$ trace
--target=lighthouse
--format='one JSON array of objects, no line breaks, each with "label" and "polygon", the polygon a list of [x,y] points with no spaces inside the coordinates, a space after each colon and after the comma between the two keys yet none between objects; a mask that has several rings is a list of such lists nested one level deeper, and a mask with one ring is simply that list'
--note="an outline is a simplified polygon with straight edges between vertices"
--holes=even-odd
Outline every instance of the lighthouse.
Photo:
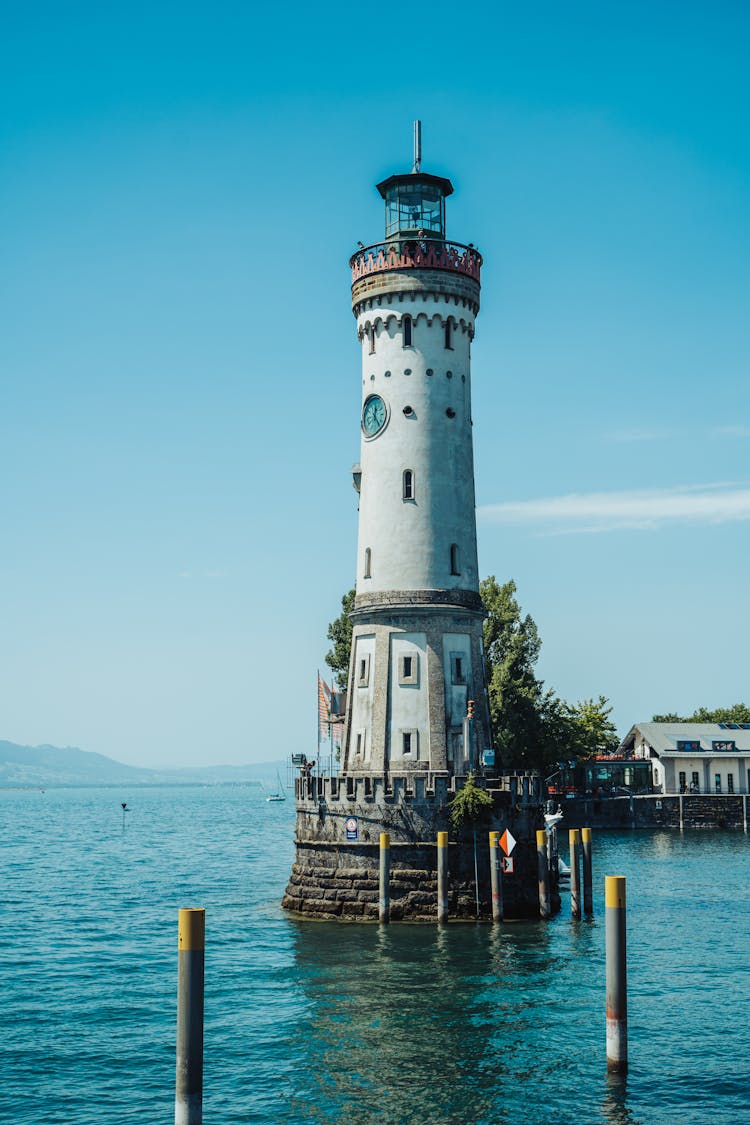
[{"label": "lighthouse", "polygon": [[359,504],[356,592],[343,770],[352,774],[415,773],[463,773],[476,768],[490,743],[477,557],[471,399],[471,349],[479,307],[481,256],[475,247],[447,240],[445,203],[454,191],[450,180],[421,171],[420,125],[415,123],[415,165],[410,173],[392,175],[376,186],[385,204],[384,240],[361,250],[352,257],[352,305],[361,351],[361,458],[354,471]]},{"label": "lighthouse", "polygon": [[[501,775],[494,766],[485,675],[482,606],[478,579],[471,401],[471,349],[480,302],[481,255],[475,246],[447,238],[445,206],[454,189],[449,179],[421,171],[421,127],[416,123],[412,171],[392,175],[376,186],[386,211],[382,241],[360,248],[350,259],[352,304],[361,356],[361,399],[358,419],[360,458],[352,474],[359,501],[355,601],[341,773],[325,776],[301,753],[297,754],[295,861],[281,906],[300,915],[326,919],[377,920],[386,908],[391,920],[435,921],[446,917],[493,917],[488,848],[476,847],[479,828],[514,842],[503,869],[505,917],[539,914],[537,833],[544,825],[539,775]],[[483,818],[466,825],[450,812],[470,776],[485,793]]]}]

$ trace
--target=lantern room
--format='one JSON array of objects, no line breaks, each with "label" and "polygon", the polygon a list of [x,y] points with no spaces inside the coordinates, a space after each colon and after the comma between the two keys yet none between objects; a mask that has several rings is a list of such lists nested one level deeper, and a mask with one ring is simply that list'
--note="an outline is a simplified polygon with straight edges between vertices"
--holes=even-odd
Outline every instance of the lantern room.
[{"label": "lantern room", "polygon": [[428,239],[445,240],[445,200],[453,191],[453,186],[448,179],[416,171],[408,174],[394,175],[378,184],[377,188],[385,202],[386,217],[385,232],[386,239],[423,237]]}]

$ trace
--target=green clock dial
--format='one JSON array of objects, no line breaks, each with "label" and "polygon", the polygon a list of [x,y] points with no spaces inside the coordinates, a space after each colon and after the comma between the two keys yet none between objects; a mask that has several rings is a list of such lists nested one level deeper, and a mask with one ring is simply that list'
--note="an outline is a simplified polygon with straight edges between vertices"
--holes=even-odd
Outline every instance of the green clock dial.
[{"label": "green clock dial", "polygon": [[371,395],[366,400],[363,408],[362,417],[362,429],[367,437],[373,437],[381,431],[385,425],[387,418],[387,410],[384,400],[378,395]]}]

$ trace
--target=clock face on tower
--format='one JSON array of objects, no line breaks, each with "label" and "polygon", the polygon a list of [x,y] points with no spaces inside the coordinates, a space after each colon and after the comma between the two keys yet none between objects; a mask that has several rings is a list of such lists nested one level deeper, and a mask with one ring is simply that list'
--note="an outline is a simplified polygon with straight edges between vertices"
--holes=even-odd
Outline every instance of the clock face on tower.
[{"label": "clock face on tower", "polygon": [[371,438],[381,432],[387,422],[387,409],[384,400],[378,395],[371,395],[365,401],[362,414],[362,428],[366,437]]}]

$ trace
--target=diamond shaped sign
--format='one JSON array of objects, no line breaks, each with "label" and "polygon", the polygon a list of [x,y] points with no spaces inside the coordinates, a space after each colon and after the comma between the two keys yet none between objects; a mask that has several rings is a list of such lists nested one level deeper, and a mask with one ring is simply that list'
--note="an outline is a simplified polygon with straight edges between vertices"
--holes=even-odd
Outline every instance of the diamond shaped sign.
[{"label": "diamond shaped sign", "polygon": [[507,856],[510,856],[517,842],[508,829],[506,829],[501,836],[499,841],[500,845]]}]

